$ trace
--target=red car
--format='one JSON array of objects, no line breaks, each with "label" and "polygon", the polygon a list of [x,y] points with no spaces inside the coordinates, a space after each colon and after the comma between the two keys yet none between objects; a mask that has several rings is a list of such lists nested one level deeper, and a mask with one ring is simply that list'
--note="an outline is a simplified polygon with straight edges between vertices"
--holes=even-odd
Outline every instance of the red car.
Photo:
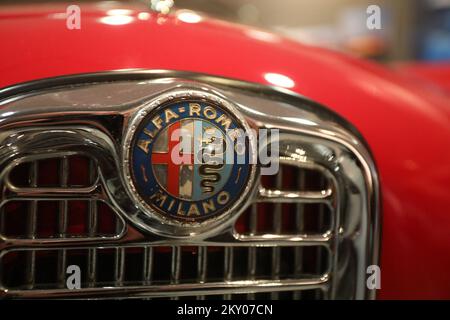
[{"label": "red car", "polygon": [[450,109],[448,68],[405,67],[395,71],[368,62],[323,49],[303,45],[263,31],[205,18],[187,10],[169,14],[154,13],[142,4],[98,3],[76,5],[60,4],[34,6],[0,6],[0,183],[1,187],[0,254],[0,296],[6,298],[91,298],[164,297],[270,299],[450,299]]}]

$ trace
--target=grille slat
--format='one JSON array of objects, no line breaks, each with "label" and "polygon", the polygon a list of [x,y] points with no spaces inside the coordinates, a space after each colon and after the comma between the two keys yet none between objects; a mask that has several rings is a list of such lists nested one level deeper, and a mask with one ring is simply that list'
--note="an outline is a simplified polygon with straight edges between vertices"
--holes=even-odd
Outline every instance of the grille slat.
[{"label": "grille slat", "polygon": [[[224,251],[224,279],[227,283],[228,282],[232,281],[233,276],[234,256],[233,248],[231,247],[226,247]],[[231,294],[227,294],[223,296],[225,300],[230,300],[231,298]]]},{"label": "grille slat", "polygon": [[[68,204],[67,200],[63,200],[58,203],[60,204],[59,209],[59,220],[58,229],[60,237],[64,238],[66,235],[68,223]],[[69,163],[67,157],[61,158],[60,171],[60,183],[62,188],[67,188],[68,181]]]},{"label": "grille slat", "polygon": [[0,206],[0,234],[4,235],[5,233],[6,218],[5,217],[6,215],[4,206]]},{"label": "grille slat", "polygon": [[[90,200],[88,204],[88,231],[89,237],[94,237],[97,232],[98,228],[97,203],[96,201]],[[97,252],[95,248],[89,250],[87,266],[88,265],[88,276],[89,287],[94,287],[96,282],[97,277],[96,273],[97,265]],[[89,177],[89,181],[92,186],[95,183],[96,175],[95,161],[89,158],[89,171],[88,173]]]},{"label": "grille slat", "polygon": [[115,285],[121,287],[119,286],[123,286],[123,282],[125,269],[125,248],[117,248],[116,247],[115,252],[114,274]]},{"label": "grille slat", "polygon": [[[125,271],[125,248],[116,248],[115,253],[115,262],[114,275],[116,286],[123,286],[124,275]],[[121,230],[122,226],[120,221],[116,219],[116,223],[115,228],[116,234],[119,234]]]},{"label": "grille slat", "polygon": [[[295,219],[296,230],[298,234],[303,234],[305,230],[304,229],[305,220],[304,211],[304,207],[300,204],[296,203],[295,208],[296,212]],[[295,258],[294,256],[295,262],[295,270],[294,272],[296,276],[302,273],[303,258],[302,251],[297,247],[294,252]],[[300,190],[304,190],[305,186],[305,175],[304,171],[300,171],[296,173],[297,186]],[[301,291],[295,291],[293,294],[293,299],[298,300],[302,298],[302,294]]]},{"label": "grille slat", "polygon": [[94,247],[94,249],[89,249],[88,260],[88,271],[87,275],[88,279],[89,287],[94,287],[96,284],[97,274],[96,276],[97,262],[97,251]]},{"label": "grille slat", "polygon": [[324,190],[320,191],[298,192],[292,191],[272,190],[262,189],[259,195],[258,201],[261,202],[287,203],[321,203],[330,204],[332,199],[333,194],[331,189]]},{"label": "grille slat", "polygon": [[[28,219],[28,235],[30,239],[36,239],[37,219],[37,202],[32,200],[29,206]],[[28,287],[32,289],[35,283],[35,275],[36,253],[33,251],[28,251],[28,261],[26,273],[26,276]],[[32,187],[36,187],[38,182],[38,164],[36,161],[31,163],[29,175],[29,182]]]},{"label": "grille slat", "polygon": [[[58,229],[59,237],[64,238],[66,237],[67,230],[68,224],[68,200],[62,200],[59,204],[59,214]],[[58,254],[58,281],[60,287],[64,286],[65,282],[66,269],[67,259],[66,250],[61,250]],[[69,162],[67,157],[63,157],[61,160],[59,173],[60,183],[63,188],[66,188],[68,183]]]},{"label": "grille slat", "polygon": [[[323,206],[320,206],[318,212],[318,228],[321,230],[325,222],[325,214]],[[316,268],[316,272],[320,272],[320,267],[322,264],[322,260],[323,258],[321,253],[317,254]],[[320,299],[320,298],[322,294],[320,291],[317,291],[316,294],[316,299]],[[324,178],[322,175],[320,178],[320,183],[323,184],[324,182]]]},{"label": "grille slat", "polygon": [[321,289],[325,286],[328,279],[318,278],[312,278],[300,280],[282,280],[278,281],[266,280],[260,280],[252,282],[244,281],[233,281],[225,284],[222,282],[213,282],[202,284],[196,283],[192,284],[168,285],[136,286],[128,286],[125,291],[124,288],[95,288],[80,290],[54,289],[52,290],[39,289],[33,290],[11,290],[7,292],[11,297],[32,298],[46,296],[47,298],[66,297],[88,297],[95,296],[124,298],[137,297],[161,297],[182,296],[203,295],[207,296],[246,293],[250,291],[259,293],[269,293],[273,291],[285,292],[289,292],[298,290],[307,291],[315,289]]},{"label": "grille slat", "polygon": [[177,246],[173,246],[175,247],[172,247],[172,253],[171,274],[171,282],[174,284],[178,284],[180,279],[181,261],[181,247]]},{"label": "grille slat", "polygon": [[[256,248],[252,247],[251,246],[248,250],[248,273],[247,275],[250,280],[254,280],[255,279],[256,271]],[[253,204],[255,205],[251,205],[250,212],[249,231],[251,235],[255,234],[257,229],[258,217],[257,205]],[[249,293],[247,296],[248,299],[254,299],[255,297],[254,293]]]},{"label": "grille slat", "polygon": [[[182,256],[181,251],[181,247],[177,246],[173,246],[175,247],[172,247],[171,270],[171,283],[174,284],[179,284],[180,281],[181,263]],[[179,297],[171,297],[175,300],[179,299],[177,298]]]},{"label": "grille slat", "polygon": [[[97,206],[97,202],[93,200],[90,200],[89,203],[88,225],[88,230],[90,238],[91,237],[95,236],[98,226]],[[92,185],[95,181],[95,162],[92,160],[90,160],[89,165],[89,178]]]},{"label": "grille slat", "polygon": [[143,276],[144,284],[146,285],[150,285],[152,281],[153,265],[154,254],[153,253],[153,247],[147,245],[144,249],[143,270]]},{"label": "grille slat", "polygon": [[[278,280],[280,272],[280,248],[275,246],[272,250],[272,267],[271,265],[272,273],[272,279]],[[280,234],[282,227],[282,203],[276,203],[275,205],[273,219],[273,230],[274,234]],[[283,187],[283,168],[281,165],[275,179],[275,188],[280,191]],[[271,297],[273,299],[278,299],[279,297],[278,292],[272,292]]]},{"label": "grille slat", "polygon": [[[207,247],[201,246],[202,247],[198,247],[198,254],[197,271],[198,281],[199,283],[203,283],[206,281],[207,273],[208,254]],[[206,296],[197,296],[198,301],[199,300],[204,300]]]}]

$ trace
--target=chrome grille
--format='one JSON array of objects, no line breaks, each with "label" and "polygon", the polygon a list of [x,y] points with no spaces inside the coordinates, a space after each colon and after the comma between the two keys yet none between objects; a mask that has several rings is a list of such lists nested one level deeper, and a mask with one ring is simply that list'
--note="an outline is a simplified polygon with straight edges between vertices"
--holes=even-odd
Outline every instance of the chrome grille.
[{"label": "chrome grille", "polygon": [[[124,229],[124,224],[108,204],[94,198],[81,200],[76,198],[77,192],[81,189],[87,190],[94,189],[98,178],[96,166],[94,160],[78,156],[68,156],[69,157],[43,159],[39,161],[22,162],[11,170],[7,176],[3,188],[3,203],[0,207],[1,223],[0,234],[7,239],[41,239],[52,238],[56,239],[85,238],[101,238],[114,237],[121,234]],[[72,193],[74,197],[52,196],[58,193]],[[80,174],[85,176],[80,178],[75,176]],[[98,219],[102,221],[99,228]],[[70,167],[76,165],[77,169]]]},{"label": "chrome grille", "polygon": [[[277,279],[273,279],[272,271],[266,267],[257,267],[252,287],[247,284],[247,267],[245,262],[248,250],[246,247],[234,248],[235,259],[229,259],[230,247],[205,247],[155,246],[104,248],[96,248],[97,274],[94,281],[89,280],[86,274],[82,274],[82,288],[86,288],[80,294],[87,295],[91,288],[115,287],[114,292],[106,292],[113,297],[127,297],[128,291],[133,292],[132,296],[144,295],[149,297],[170,296],[191,296],[196,295],[196,299],[204,299],[206,295],[215,295],[222,294],[222,298],[227,299],[236,293],[245,293],[249,290],[256,292],[272,292],[283,291],[323,289],[327,279],[320,279],[321,273],[311,273],[309,277],[294,277],[293,252],[294,247],[279,248],[279,254],[285,258]],[[40,249],[32,251],[35,256],[32,284],[28,280],[29,272],[18,267],[23,261],[27,261],[30,251],[22,250],[11,251],[2,258],[3,285],[11,291],[11,295],[16,295],[30,297],[46,293],[48,288],[65,288],[65,279],[60,280],[58,272],[61,254],[63,250],[68,264],[78,265],[82,270],[86,270],[89,263],[89,249]],[[259,262],[270,262],[274,247],[254,248]],[[310,248],[300,248],[307,255],[313,256]]]},{"label": "chrome grille", "polygon": [[[1,256],[2,277],[0,281],[2,287],[22,297],[35,294],[50,289],[63,289],[66,285],[66,268],[70,265],[77,265],[82,269],[82,288],[102,288],[106,287],[125,288],[147,287],[153,290],[145,295],[151,297],[160,295],[158,289],[167,286],[182,285],[179,290],[175,288],[166,295],[187,296],[192,297],[190,292],[180,291],[186,286],[192,286],[194,292],[205,290],[209,294],[194,296],[198,299],[205,299],[211,295],[217,298],[229,299],[237,297],[235,292],[246,292],[246,287],[238,288],[239,284],[250,279],[261,287],[245,294],[247,300],[265,296],[254,296],[259,292],[269,292],[266,298],[276,299],[280,297],[278,290],[285,296],[290,295],[294,299],[303,298],[302,291],[314,291],[314,297],[326,297],[328,288],[327,280],[330,262],[330,252],[326,246],[275,246],[270,242],[265,247],[245,246],[236,246],[232,243],[224,243],[223,246],[118,246],[104,248],[98,245],[81,248],[27,249],[14,249]],[[235,233],[240,237],[246,237],[247,241],[254,237],[294,236],[302,234],[305,228],[304,208],[310,204],[296,203],[293,212],[288,207],[272,198],[252,205],[235,224]],[[68,213],[69,202],[78,200],[66,198],[57,201],[53,208],[53,217],[45,216],[47,222],[54,223],[57,227],[57,234],[52,235],[58,239],[70,239],[76,237],[88,237],[100,241],[107,238],[105,233],[98,234],[98,227],[105,223],[98,222],[98,201],[92,200],[87,202],[88,213],[85,217],[83,224],[88,232],[75,234],[67,232],[70,219]],[[296,170],[294,179],[299,184],[301,192],[307,192],[306,183],[318,190],[326,190],[325,178],[319,173],[308,170]],[[49,201],[40,200],[20,200],[34,203],[24,212],[28,215],[20,222],[29,228],[25,238],[31,240],[40,238],[37,231],[39,207],[36,203]],[[260,189],[272,185],[281,191],[298,192],[289,190],[283,180],[283,174],[288,171],[288,166],[283,165],[276,176],[265,176]],[[36,161],[29,163],[29,180],[31,188],[38,188],[37,172],[39,168]],[[68,157],[59,159],[62,169],[60,179],[65,184],[56,186],[67,189]],[[286,232],[283,227],[283,215],[295,215],[296,227]],[[120,235],[123,230],[123,222],[117,218],[109,220],[108,224],[114,223],[115,228],[109,237]],[[87,162],[91,184],[95,182],[93,162]],[[317,231],[331,232],[323,229],[323,221],[315,221],[313,224]],[[322,214],[317,208],[309,208],[309,213],[313,216]],[[258,228],[258,221],[265,220],[265,229]],[[2,223],[2,231],[6,229]],[[2,222],[8,220],[5,216]],[[117,292],[116,297],[122,296]]]},{"label": "chrome grille", "polygon": [[[86,78],[81,86],[43,89],[41,94],[4,99],[0,105],[5,110],[15,110],[14,116],[0,121],[0,182],[2,186],[0,252],[0,295],[25,298],[46,297],[119,297],[176,298],[180,297],[213,298],[286,298],[301,299],[366,298],[374,295],[365,288],[365,267],[377,261],[378,216],[377,211],[377,179],[370,156],[358,138],[331,114],[310,102],[272,89],[235,81],[186,74],[150,73],[111,74],[113,82],[89,84]],[[198,238],[171,239],[144,232],[126,221],[126,216],[137,210],[124,194],[117,157],[117,144],[128,113],[172,86],[193,86],[192,81],[197,81],[199,86],[216,91],[233,100],[253,125],[280,128],[280,171],[275,177],[263,177],[247,203],[247,209],[228,227],[217,233]],[[83,186],[70,184],[70,158],[86,155],[89,159],[89,183]],[[39,164],[54,158],[58,163],[58,185],[39,186]],[[86,203],[85,232],[71,232],[70,206],[73,201]],[[26,210],[15,210],[24,214],[24,233],[11,234],[8,206],[15,202],[26,202]],[[39,234],[39,204],[52,201],[55,232]],[[65,267],[71,264],[82,266],[82,290],[65,289]],[[7,176],[24,163],[31,163],[26,183],[13,183],[17,179]],[[114,228],[103,233],[99,207],[110,209]]]}]

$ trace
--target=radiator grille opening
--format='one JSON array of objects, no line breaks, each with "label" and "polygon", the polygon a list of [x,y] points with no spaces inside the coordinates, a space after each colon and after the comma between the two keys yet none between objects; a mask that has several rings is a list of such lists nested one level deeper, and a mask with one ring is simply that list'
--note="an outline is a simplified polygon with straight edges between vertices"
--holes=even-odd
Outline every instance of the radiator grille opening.
[{"label": "radiator grille opening", "polygon": [[329,188],[329,183],[320,171],[282,163],[280,163],[278,172],[274,175],[261,175],[261,187],[268,189],[281,189],[287,191],[320,191]]},{"label": "radiator grille opening", "polygon": [[[71,200],[57,201],[35,200],[24,200],[20,201],[11,201],[6,203],[1,209],[0,214],[3,226],[1,234],[7,238],[12,239],[35,239],[58,238],[107,237],[111,237],[116,235],[117,226],[121,227],[122,223],[115,212],[105,203],[101,201],[91,200]],[[89,227],[90,214],[92,207],[96,207],[96,218],[97,222],[95,228],[91,229]],[[64,233],[60,233],[60,222],[62,214],[65,214]],[[34,225],[30,227],[30,213],[34,215]]]},{"label": "radiator grille opening", "polygon": [[[293,235],[306,233],[311,234],[323,234],[330,231],[332,227],[333,217],[333,211],[329,204],[320,201],[308,203],[280,203],[268,201],[263,201],[250,206],[239,218],[235,226],[236,232],[241,235],[262,235],[266,234],[289,235]],[[306,192],[321,192],[331,188],[331,184],[320,171],[316,170],[301,168],[296,166],[284,164],[280,164],[278,173],[275,175],[267,175],[261,176],[261,186],[265,189],[277,191]]]},{"label": "radiator grille opening", "polygon": [[[66,198],[52,200],[42,196],[32,196],[35,190],[42,192],[56,190],[79,190],[79,188],[92,188],[98,177],[98,172],[95,160],[83,155],[73,155],[62,157],[57,157],[39,160],[22,162],[13,168],[8,174],[8,178],[3,189],[12,194],[0,207],[0,235],[10,239],[55,239],[78,238],[99,238],[116,236],[124,227],[123,222],[109,205],[103,201],[94,199],[82,200]],[[22,193],[19,198],[15,193]]]},{"label": "radiator grille opening", "polygon": [[[244,281],[250,278],[258,280],[269,280],[275,278],[271,267],[275,247],[252,248],[246,247],[239,247],[233,248],[233,262],[231,268],[228,267],[227,247],[164,247],[133,247],[73,249],[16,250],[8,252],[1,258],[2,285],[9,289],[43,289],[65,287],[66,275],[61,278],[59,272],[62,266],[65,272],[67,266],[76,265],[80,267],[82,288],[109,286],[156,285],[218,282],[229,281]],[[325,266],[328,253],[324,247],[280,247],[280,266],[276,276],[279,280],[312,278],[320,276],[326,272]],[[256,266],[253,274],[249,273],[250,268],[248,257],[249,250],[255,250]],[[95,278],[89,278],[90,266],[95,261],[93,271]],[[299,252],[303,258],[298,264],[294,259]],[[180,272],[176,274],[174,265],[180,265]],[[30,259],[33,259],[33,270],[30,270]],[[325,260],[319,266],[318,262],[319,257]],[[64,263],[60,260],[61,254],[65,255]],[[179,256],[174,256],[175,251],[182,252]],[[202,262],[207,266],[204,270],[201,266]],[[207,254],[202,256],[199,251],[203,251]],[[94,256],[90,252],[95,249]],[[119,255],[124,255],[122,260]]]},{"label": "radiator grille opening", "polygon": [[[314,299],[327,297],[326,286],[320,285],[321,278],[329,272],[331,255],[326,245],[289,245],[279,246],[269,241],[263,246],[246,245],[204,246],[132,246],[102,247],[101,243],[80,249],[66,247],[51,249],[14,250],[4,254],[1,259],[1,285],[10,290],[37,290],[64,289],[66,279],[65,268],[70,265],[80,266],[82,288],[97,288],[112,287],[125,289],[138,286],[157,287],[171,285],[211,285],[219,287],[237,283],[238,295],[227,289],[211,290],[206,294],[188,296],[201,299]],[[42,200],[16,200],[7,202],[0,210],[2,233],[9,238],[31,239],[50,238],[89,238],[113,236],[118,234],[123,226],[116,213],[103,201],[65,199],[56,201]],[[266,201],[251,205],[239,218],[234,226],[238,235],[248,236],[322,234],[332,229],[334,211],[330,205],[322,202],[300,203],[281,203]],[[20,188],[43,188],[56,187],[71,188],[91,186],[98,175],[92,160],[78,157],[66,157],[21,164],[12,171],[11,183]],[[261,186],[265,189],[299,192],[320,192],[331,187],[329,181],[318,171],[282,164],[278,175],[261,177]],[[261,292],[261,288],[246,291],[247,280],[269,282],[276,290],[272,292]],[[316,281],[313,289],[309,286],[297,285],[298,289],[292,291],[287,284],[310,280]],[[170,296],[178,298],[177,289]],[[61,230],[61,218],[64,218],[64,228]],[[187,297],[185,292],[179,297]],[[214,294],[215,290],[224,293]]]},{"label": "radiator grille opening", "polygon": [[[235,226],[236,231],[242,235],[284,234],[287,235],[294,235],[300,232],[323,234],[331,229],[332,213],[329,207],[325,204],[281,204],[281,209],[282,219],[281,224],[277,227],[273,222],[276,216],[275,206],[278,204],[270,203],[260,203],[253,205],[257,208],[250,207],[240,216]],[[253,211],[256,210],[258,216],[255,226],[252,228]],[[300,220],[298,216],[301,215],[301,222]]]},{"label": "radiator grille opening", "polygon": [[[95,160],[81,155],[74,155],[61,158],[52,158],[34,161],[29,161],[21,163],[11,170],[10,174],[10,180],[13,185],[17,187],[36,187],[40,188],[61,187],[90,187],[97,176],[97,171],[96,166],[89,164]],[[33,176],[37,176],[34,181]]]}]

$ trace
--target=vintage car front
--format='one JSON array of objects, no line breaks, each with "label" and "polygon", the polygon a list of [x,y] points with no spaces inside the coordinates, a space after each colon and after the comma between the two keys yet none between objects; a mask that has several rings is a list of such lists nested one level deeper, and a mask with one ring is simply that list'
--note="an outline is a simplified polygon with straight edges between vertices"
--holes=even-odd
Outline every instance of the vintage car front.
[{"label": "vintage car front", "polygon": [[[448,93],[414,83],[409,77],[374,64],[320,48],[305,46],[264,31],[206,18],[192,11],[180,10],[167,14],[154,12],[142,3],[93,2],[73,7],[69,2],[36,6],[16,5],[0,6],[0,200],[0,296],[7,298],[71,298],[188,297],[192,298],[297,299],[450,298],[450,188],[450,107]],[[68,21],[77,12],[81,14],[81,21]]]}]

